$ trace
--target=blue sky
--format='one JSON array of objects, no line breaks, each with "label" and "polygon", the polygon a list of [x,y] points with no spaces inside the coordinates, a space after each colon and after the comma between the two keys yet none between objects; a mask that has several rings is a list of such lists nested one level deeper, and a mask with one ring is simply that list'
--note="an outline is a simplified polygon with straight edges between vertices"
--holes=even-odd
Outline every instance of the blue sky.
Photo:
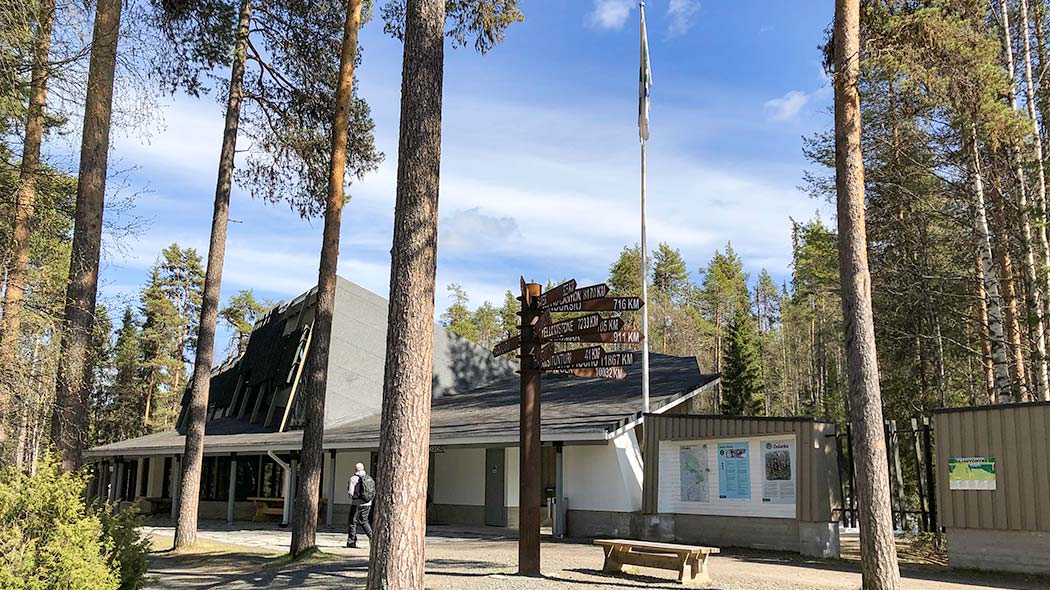
[{"label": "blue sky", "polygon": [[[527,21],[509,29],[505,43],[484,56],[466,48],[446,52],[437,309],[447,306],[445,285],[456,281],[465,287],[475,305],[486,299],[498,302],[521,274],[540,282],[575,277],[582,284],[601,281],[623,246],[638,242],[639,147],[637,129],[638,8],[635,2],[616,0],[529,0],[521,3]],[[832,210],[797,190],[806,163],[801,153],[801,137],[829,127],[831,92],[820,66],[817,48],[832,17],[832,2],[653,0],[646,8],[654,82],[648,159],[650,248],[662,240],[681,250],[693,274],[730,240],[753,276],[764,266],[780,281],[790,275],[789,217],[810,219],[819,208],[827,220]],[[141,231],[118,246],[107,244],[100,298],[116,308],[135,298],[161,248],[174,241],[206,253],[223,112],[214,99],[177,96],[165,101],[162,117],[147,140],[136,134],[116,135],[112,163],[130,169],[125,190],[138,191],[134,214],[146,221]],[[386,294],[395,192],[401,45],[383,34],[380,22],[372,21],[360,32],[364,58],[358,70],[359,92],[372,105],[378,146],[387,156],[379,170],[353,186],[343,219],[340,274],[378,293]],[[234,189],[223,295],[251,287],[261,296],[287,300],[315,284],[322,221],[305,221],[283,206],[272,206]]]}]

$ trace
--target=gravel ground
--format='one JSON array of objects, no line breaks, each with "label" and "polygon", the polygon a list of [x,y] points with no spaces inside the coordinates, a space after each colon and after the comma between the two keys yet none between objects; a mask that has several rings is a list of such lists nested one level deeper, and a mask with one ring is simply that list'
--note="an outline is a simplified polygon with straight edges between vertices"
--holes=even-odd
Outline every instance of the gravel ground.
[{"label": "gravel ground", "polygon": [[[345,533],[331,531],[319,533],[319,545],[324,553],[301,563],[290,563],[281,553],[289,541],[288,531],[269,528],[209,528],[200,532],[201,544],[192,553],[176,554],[163,550],[171,547],[171,527],[146,527],[146,532],[153,536],[155,551],[151,558],[149,590],[260,589],[280,589],[303,588],[313,590],[363,587],[367,573],[367,542],[359,550],[344,549]],[[523,578],[515,575],[516,541],[510,534],[496,535],[477,531],[431,529],[427,542],[427,588],[438,590],[550,590],[650,588],[679,588],[674,573],[648,569],[633,569],[628,573],[612,576],[601,572],[602,550],[586,542],[549,542],[542,544],[544,578]],[[727,550],[709,561],[713,583],[706,587],[727,590],[840,590],[860,588],[861,581],[856,562],[833,560],[809,560],[794,554],[740,550]],[[905,590],[1031,590],[1048,588],[1046,579],[958,572],[936,567],[905,568]]]}]

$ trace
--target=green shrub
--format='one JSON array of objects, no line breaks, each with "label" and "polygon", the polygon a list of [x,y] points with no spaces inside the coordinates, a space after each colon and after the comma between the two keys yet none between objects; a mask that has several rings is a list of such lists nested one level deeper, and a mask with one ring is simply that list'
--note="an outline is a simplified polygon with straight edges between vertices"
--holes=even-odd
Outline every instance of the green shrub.
[{"label": "green shrub", "polygon": [[147,553],[150,547],[149,541],[141,537],[137,529],[143,523],[137,507],[133,506],[119,511],[104,503],[98,503],[98,512],[109,551],[107,560],[113,570],[119,572],[119,590],[139,590],[143,585],[148,567]]},{"label": "green shrub", "polygon": [[86,509],[83,498],[87,479],[82,474],[63,472],[51,458],[44,458],[32,476],[10,466],[0,471],[0,590],[117,590],[120,586],[119,569],[110,564],[108,557],[116,545],[104,535],[101,520]]}]

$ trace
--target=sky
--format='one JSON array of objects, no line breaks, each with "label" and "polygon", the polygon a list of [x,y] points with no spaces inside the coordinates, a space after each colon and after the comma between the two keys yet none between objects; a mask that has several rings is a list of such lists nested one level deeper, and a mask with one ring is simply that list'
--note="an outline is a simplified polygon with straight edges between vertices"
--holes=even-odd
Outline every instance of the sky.
[{"label": "sky", "polygon": [[[505,42],[484,56],[468,48],[446,49],[436,307],[439,314],[449,303],[446,285],[455,282],[464,286],[474,306],[487,299],[499,305],[505,291],[517,287],[519,275],[538,282],[576,278],[580,285],[603,281],[622,249],[639,241],[639,144],[637,127],[638,5],[624,0],[528,0],[520,3],[527,20],[508,29]],[[731,242],[753,279],[765,267],[779,282],[790,278],[790,220],[833,219],[831,207],[797,189],[808,165],[801,152],[802,137],[830,128],[831,91],[817,49],[832,18],[832,2],[653,0],[645,7],[653,77],[650,138],[647,147],[649,248],[663,241],[680,250],[694,278],[715,252]],[[213,97],[193,98],[179,95],[167,99],[151,133],[115,135],[111,163],[126,170],[123,192],[133,195],[138,231],[105,248],[99,299],[115,309],[134,302],[162,248],[175,241],[206,256],[224,109]],[[387,156],[379,169],[351,186],[343,220],[339,274],[381,295],[387,294],[394,208],[402,46],[374,20],[362,28],[358,91],[372,106],[377,146]],[[316,285],[322,220],[304,220],[285,206],[265,203],[234,187],[222,299],[241,289],[254,289],[259,297],[288,300]]]}]

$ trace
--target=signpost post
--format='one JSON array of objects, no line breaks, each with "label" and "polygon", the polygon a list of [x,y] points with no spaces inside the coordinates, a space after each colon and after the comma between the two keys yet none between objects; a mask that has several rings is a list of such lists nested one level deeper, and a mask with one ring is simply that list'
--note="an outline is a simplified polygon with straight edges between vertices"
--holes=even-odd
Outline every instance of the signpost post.
[{"label": "signpost post", "polygon": [[[567,281],[545,292],[538,283],[527,283],[521,278],[521,305],[519,333],[497,344],[493,350],[494,357],[518,351],[520,362],[519,489],[519,575],[540,576],[541,470],[541,373],[566,374],[581,377],[623,380],[627,374],[623,367],[635,363],[634,351],[606,351],[600,343],[623,344],[640,344],[644,337],[635,330],[623,330],[623,321],[618,317],[609,317],[594,313],[557,322],[551,320],[551,312],[606,311],[637,311],[645,304],[637,297],[607,297],[608,287],[604,283],[577,289],[575,280]],[[557,343],[595,343],[599,344],[571,350],[558,350]]]},{"label": "signpost post", "polygon": [[527,576],[540,576],[540,552],[541,456],[540,419],[541,373],[535,359],[539,345],[536,337],[534,324],[541,313],[536,299],[540,294],[541,285],[534,283],[524,284],[522,303],[520,337],[521,344],[520,367],[521,401],[519,435],[519,574]]}]

